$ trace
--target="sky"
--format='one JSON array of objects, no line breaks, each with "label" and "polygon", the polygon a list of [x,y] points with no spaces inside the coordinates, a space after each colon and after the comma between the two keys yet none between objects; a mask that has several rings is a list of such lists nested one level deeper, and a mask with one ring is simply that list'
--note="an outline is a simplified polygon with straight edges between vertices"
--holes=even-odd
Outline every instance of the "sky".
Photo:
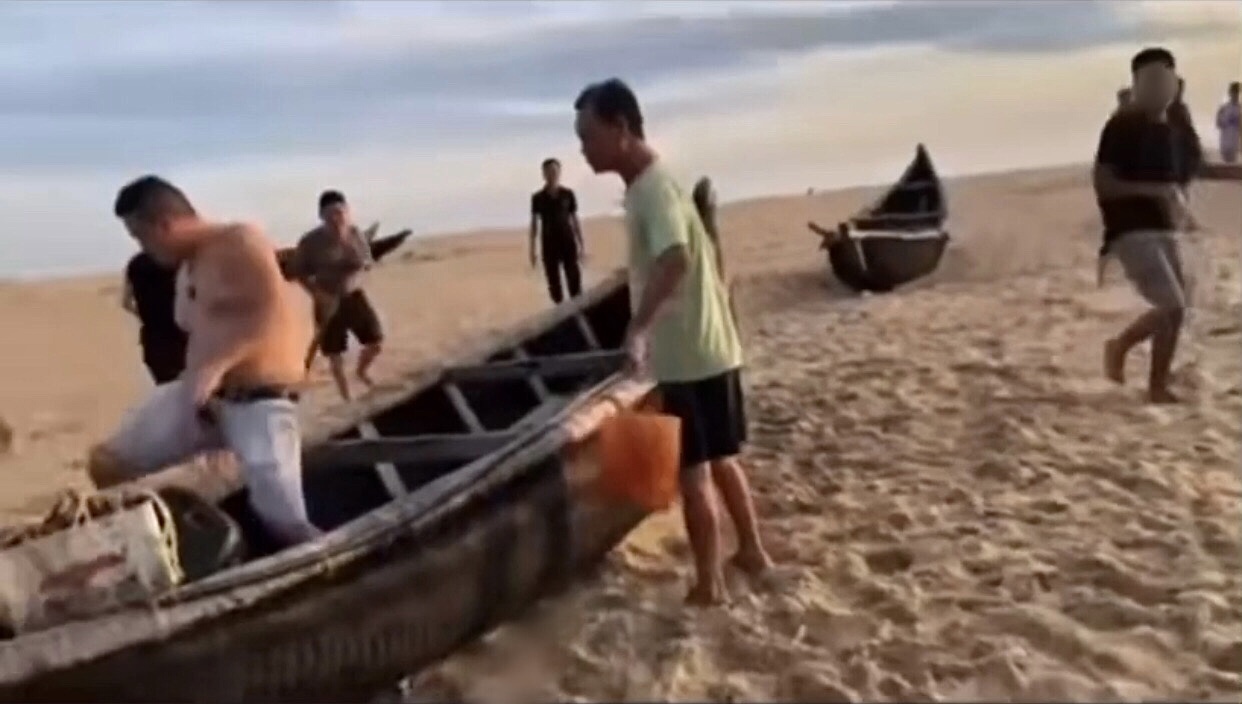
[{"label": "sky", "polygon": [[418,233],[525,224],[543,157],[559,156],[585,213],[614,211],[622,189],[615,178],[591,175],[581,160],[572,130],[574,97],[586,83],[615,75],[626,79],[640,96],[654,146],[686,177],[710,173],[724,199],[894,179],[918,142],[925,142],[942,171],[952,174],[1088,160],[1116,89],[1128,80],[1128,57],[1143,45],[1162,43],[1176,52],[1199,129],[1212,144],[1211,116],[1227,82],[1242,77],[1242,0],[842,1],[469,1],[329,0],[9,1],[0,4],[0,178],[7,206],[0,210],[0,278],[118,269],[133,249],[110,210],[117,187],[151,171],[175,181],[211,218],[259,220],[283,243],[314,223],[316,194],[329,186],[345,191],[361,221],[382,220],[385,231],[411,227]]}]

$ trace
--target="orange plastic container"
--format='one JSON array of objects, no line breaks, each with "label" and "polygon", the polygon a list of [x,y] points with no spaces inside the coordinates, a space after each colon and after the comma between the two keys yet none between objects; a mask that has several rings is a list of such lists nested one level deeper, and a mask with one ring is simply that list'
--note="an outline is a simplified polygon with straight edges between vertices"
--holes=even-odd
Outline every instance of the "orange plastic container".
[{"label": "orange plastic container", "polygon": [[680,418],[648,411],[621,410],[618,414],[604,421],[597,431],[595,440],[600,466],[599,487],[609,497],[631,501],[651,511],[659,511],[668,508],[677,498],[679,491],[678,479],[680,460]]}]

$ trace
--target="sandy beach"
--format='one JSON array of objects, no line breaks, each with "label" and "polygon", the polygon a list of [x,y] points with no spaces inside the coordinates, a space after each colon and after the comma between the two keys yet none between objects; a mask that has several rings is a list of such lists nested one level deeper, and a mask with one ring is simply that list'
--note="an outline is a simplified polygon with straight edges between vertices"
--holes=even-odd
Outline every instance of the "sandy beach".
[{"label": "sandy beach", "polygon": [[[1188,698],[1237,702],[1242,692],[1242,571],[1238,420],[1242,410],[1242,181],[1197,184],[1193,207],[1206,230],[1194,236],[1197,305],[1174,367],[1183,404],[1156,408],[1141,402],[1147,351],[1131,357],[1129,388],[1117,388],[1101,378],[1100,345],[1141,306],[1114,267],[1104,288],[1096,288],[1094,260],[1101,228],[1084,166],[973,177],[949,182],[951,248],[936,275],[891,295],[855,297],[833,284],[806,220],[834,224],[874,195],[869,188],[764,199],[724,205],[720,221],[746,339],[752,443],[747,454],[768,544],[781,566],[772,583],[758,587],[736,578],[730,607],[692,612],[681,605],[690,564],[677,513],[653,516],[611,555],[599,575],[406,683],[406,698],[486,701],[537,696],[562,700],[1143,700]],[[118,275],[0,285],[0,318],[9,334],[0,375],[0,414],[13,432],[12,448],[0,459],[0,520],[37,515],[60,488],[85,486],[83,453],[149,385],[139,359],[136,324],[120,308]],[[541,276],[525,264],[523,233],[515,229],[416,241],[377,270],[370,286],[391,334],[376,374],[381,382],[547,305]],[[620,265],[623,256],[618,222],[587,220],[588,284]],[[304,413],[336,402],[323,368]]]}]

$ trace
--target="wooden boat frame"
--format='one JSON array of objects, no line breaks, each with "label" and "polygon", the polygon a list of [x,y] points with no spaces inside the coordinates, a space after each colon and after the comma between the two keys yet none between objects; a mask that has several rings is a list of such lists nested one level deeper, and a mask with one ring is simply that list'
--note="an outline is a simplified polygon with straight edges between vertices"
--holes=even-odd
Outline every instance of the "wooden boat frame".
[{"label": "wooden boat frame", "polygon": [[[602,421],[621,409],[655,407],[653,383],[620,376],[616,350],[600,350],[584,314],[610,297],[627,293],[622,271],[581,296],[533,318],[458,357],[455,363],[426,370],[365,400],[356,410],[333,408],[307,424],[307,472],[342,461],[373,466],[396,498],[309,543],[190,583],[154,603],[0,642],[0,701],[335,701],[383,688],[491,628],[602,558],[646,513],[642,508],[601,495],[594,486],[599,467],[591,437]],[[456,385],[468,379],[525,378],[539,398],[549,398],[537,388],[554,377],[593,369],[608,376],[561,406],[545,403],[509,432],[486,431]],[[442,385],[471,433],[455,437],[381,438],[361,430],[375,414]],[[591,352],[522,359],[523,342],[572,320],[595,347]],[[464,464],[408,494],[392,464],[431,456]],[[167,472],[166,485],[194,483],[181,467]],[[504,350],[518,359],[488,363]]]},{"label": "wooden boat frame", "polygon": [[[898,180],[871,203],[832,230],[811,222],[806,225],[821,241],[820,248],[827,251],[831,270],[842,283],[856,291],[888,292],[898,286],[931,273],[937,266],[949,239],[943,225],[947,212],[947,204],[942,185],[924,145],[918,143],[914,159],[907,166]],[[924,263],[914,267],[918,271],[898,272],[899,267],[872,266],[883,258],[877,250],[883,245],[890,245],[895,240],[919,244]],[[885,201],[904,192],[925,190],[931,188],[936,192],[937,210],[913,213],[882,211]],[[928,171],[933,176],[931,180],[919,176],[918,171]]]}]

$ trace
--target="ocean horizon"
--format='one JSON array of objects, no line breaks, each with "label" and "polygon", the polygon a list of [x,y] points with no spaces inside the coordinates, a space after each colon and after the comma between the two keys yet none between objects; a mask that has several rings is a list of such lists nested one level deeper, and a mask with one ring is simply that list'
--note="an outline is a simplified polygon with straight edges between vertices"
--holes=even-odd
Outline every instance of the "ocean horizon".
[{"label": "ocean horizon", "polygon": [[573,131],[572,101],[586,83],[617,75],[631,84],[644,107],[650,139],[668,162],[687,178],[709,173],[725,200],[893,181],[921,141],[946,176],[1088,162],[1117,88],[1128,82],[1128,57],[1144,45],[1161,44],[1175,51],[1198,129],[1210,150],[1216,140],[1212,117],[1229,81],[1242,79],[1242,0],[1101,0],[748,2],[741,0],[626,2],[426,1],[143,2],[14,0],[0,5],[3,64],[0,68],[0,179],[8,204],[0,218],[0,278],[20,279],[118,270],[135,249],[110,211],[117,187],[140,174],[159,173],[182,187],[206,217],[262,221],[277,242],[290,242],[315,222],[315,198],[326,187],[345,191],[360,222],[381,221],[385,232],[408,227],[420,234],[525,226],[542,159],[557,156],[586,216],[614,212],[622,190],[615,176],[594,176],[582,161]]}]

